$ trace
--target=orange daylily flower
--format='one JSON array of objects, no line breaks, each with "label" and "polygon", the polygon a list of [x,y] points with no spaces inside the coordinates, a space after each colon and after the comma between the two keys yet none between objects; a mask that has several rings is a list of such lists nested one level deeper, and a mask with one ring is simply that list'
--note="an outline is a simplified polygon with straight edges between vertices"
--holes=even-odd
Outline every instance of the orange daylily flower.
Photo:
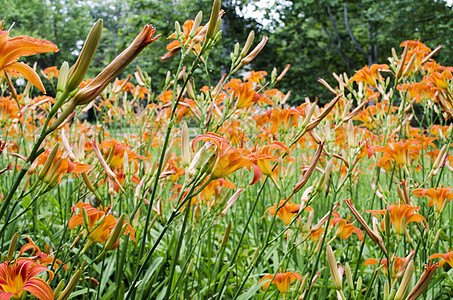
[{"label": "orange daylily flower", "polygon": [[[180,51],[182,47],[180,41],[179,43],[178,39],[167,44],[166,48],[168,51],[164,56],[160,57],[162,62],[170,58],[175,55]],[[193,27],[194,23],[194,20],[186,20],[183,25],[183,33],[182,31],[183,37],[183,44],[185,44]],[[167,39],[176,39],[176,33],[172,33]],[[194,50],[200,51],[201,47],[198,43],[198,45],[195,45]],[[200,26],[197,28],[196,35],[200,32],[203,27],[204,26]]]},{"label": "orange daylily flower", "polygon": [[[31,249],[33,250],[31,254],[30,259],[31,259],[45,266],[53,263],[53,269],[57,269],[62,262],[60,259],[53,258],[53,254],[52,247],[49,247],[46,243],[46,251],[45,253],[40,250],[40,249],[34,242],[30,237],[25,235],[28,241],[28,243],[21,247],[20,252],[20,256],[21,256],[27,251]],[[67,269],[66,265],[62,265],[65,270]]]},{"label": "orange daylily flower", "polygon": [[264,292],[266,290],[271,283],[275,284],[280,292],[284,294],[286,293],[288,289],[290,284],[295,280],[298,279],[296,280],[302,281],[302,277],[299,273],[288,272],[284,273],[277,273],[274,279],[274,275],[272,274],[265,275],[259,282],[260,285],[266,278],[268,281],[264,283],[263,288]]},{"label": "orange daylily flower", "polygon": [[445,204],[449,202],[453,197],[453,193],[451,193],[452,186],[448,188],[438,188],[436,189],[432,188],[428,189],[419,188],[412,191],[412,194],[417,197],[429,197],[430,199],[428,204],[428,208],[434,205],[437,211],[437,212],[441,212],[443,209]]},{"label": "orange daylily flower", "polygon": [[[85,208],[88,218],[88,226],[91,233],[88,238],[93,242],[98,242],[104,244],[111,232],[114,228],[117,221],[112,214],[105,215],[110,208],[109,206],[105,209],[98,210],[87,203],[80,202],[70,209],[75,213],[69,220],[68,225],[70,230],[74,228],[79,225],[83,225],[83,218],[82,209]],[[126,221],[123,223],[128,225],[124,234],[129,235],[135,243],[135,231]],[[104,216],[103,222],[95,228],[96,222],[100,220]],[[114,249],[118,245],[118,241],[112,249]]]},{"label": "orange daylily flower", "polygon": [[352,235],[352,233],[356,233],[359,240],[363,240],[363,232],[352,224],[347,222],[347,220],[341,218],[339,214],[340,213],[334,212],[331,214],[335,217],[330,221],[330,224],[333,224],[335,227],[338,223],[338,227],[337,230],[335,234],[335,237],[341,237],[344,241]]},{"label": "orange daylily flower", "polygon": [[274,142],[269,145],[264,146],[258,150],[251,153],[247,157],[253,164],[257,165],[260,169],[261,173],[271,178],[274,183],[278,186],[277,181],[277,177],[276,173],[272,171],[272,168],[269,161],[277,161],[278,159],[276,156],[272,155],[272,151],[280,149],[289,154],[289,148],[284,144],[280,142]]},{"label": "orange daylily flower", "polygon": [[[426,224],[426,219],[421,215],[415,212],[421,209],[418,207],[414,207],[407,204],[403,204],[399,205],[396,204],[392,205],[388,205],[386,209],[380,210],[364,210],[374,215],[379,214],[385,215],[387,209],[390,213],[390,220],[394,227],[396,233],[400,235],[404,233],[405,229],[409,223],[414,222],[419,222],[417,223],[425,222]],[[384,220],[381,221],[382,228],[384,228]],[[405,220],[405,223],[402,221]]]},{"label": "orange daylily flower", "polygon": [[221,178],[217,180],[212,180],[201,192],[201,196],[203,197],[204,201],[210,201],[214,195],[215,200],[216,199],[220,196],[221,192],[225,190],[227,187],[232,189],[236,189],[236,185],[233,183],[229,181],[222,178]]},{"label": "orange daylily flower", "polygon": [[255,92],[252,82],[248,82],[242,83],[240,79],[232,79],[229,83],[225,85],[225,90],[230,94],[234,92],[235,97],[237,100],[236,105],[236,109],[248,108],[258,101],[267,103],[273,106],[275,104],[266,97],[262,96]]},{"label": "orange daylily flower", "polygon": [[[298,205],[289,201],[286,204],[278,210],[277,214],[278,218],[279,216],[287,227],[291,222],[294,216],[298,214],[300,209],[300,205]],[[265,210],[264,216],[266,217],[266,213],[269,211],[269,216],[274,216],[277,209],[277,204],[274,204],[274,205]],[[278,206],[281,206],[285,201],[286,200],[281,200]]]},{"label": "orange daylily flower", "polygon": [[246,79],[246,81],[250,81],[252,82],[259,83],[264,79],[265,78],[263,77],[268,75],[266,71],[256,71],[252,70],[250,74]]},{"label": "orange daylily flower", "polygon": [[424,78],[427,80],[433,84],[433,85],[439,89],[447,91],[449,86],[450,81],[453,79],[453,75],[450,71],[446,70],[441,73],[439,72],[435,72]]},{"label": "orange daylily flower", "polygon": [[382,80],[382,77],[379,72],[383,70],[389,70],[389,66],[385,64],[374,64],[370,67],[366,65],[362,69],[358,70],[354,76],[349,80],[349,84],[350,83],[354,81],[358,83],[363,82],[364,82],[372,86],[376,86],[378,80]]},{"label": "orange daylily flower", "polygon": [[37,73],[29,66],[23,63],[17,62],[20,56],[30,56],[39,53],[54,52],[58,52],[59,50],[56,45],[51,42],[26,36],[9,37],[9,31],[3,31],[1,27],[0,32],[0,71],[4,70],[8,72],[15,70],[23,76],[45,94],[45,89]]},{"label": "orange daylily flower", "polygon": [[411,158],[416,158],[419,152],[418,147],[415,143],[417,142],[413,140],[405,140],[407,141],[395,142],[389,142],[388,146],[378,147],[380,146],[374,147],[374,152],[383,152],[384,154],[382,158],[378,160],[382,164],[390,160],[394,160],[397,165],[407,165]]},{"label": "orange daylily flower", "polygon": [[211,172],[211,179],[216,179],[223,178],[229,175],[239,169],[243,167],[253,167],[254,172],[254,176],[252,180],[251,185],[255,183],[259,180],[261,173],[260,168],[256,165],[252,164],[239,150],[232,147],[226,139],[217,134],[209,132],[209,133],[197,137],[193,140],[192,144],[192,148],[197,142],[201,140],[206,141],[210,143],[216,147],[213,165]]},{"label": "orange daylily flower", "polygon": [[59,78],[59,71],[56,66],[52,66],[54,67],[49,67],[45,69],[40,72],[47,80],[51,80],[54,77]]},{"label": "orange daylily flower", "polygon": [[[91,166],[87,164],[76,162],[72,162],[66,157],[62,157],[62,152],[59,150],[52,163],[46,175],[45,176],[44,181],[51,183],[57,175],[56,183],[60,182],[63,175],[67,173],[80,174],[87,171],[91,169]],[[48,158],[51,151],[47,150],[38,157],[38,165],[44,165]]]},{"label": "orange daylily flower", "polygon": [[20,112],[17,104],[13,99],[5,97],[0,97],[0,123],[4,123],[8,121],[9,120],[18,119],[20,116]]},{"label": "orange daylily flower", "polygon": [[[395,259],[391,258],[393,268],[392,273],[392,277],[393,279],[401,277],[406,269],[407,266],[415,253],[415,250],[411,250],[407,257],[401,257],[395,256]],[[369,265],[375,265],[379,263],[378,259],[367,259],[364,261],[364,265],[368,266]],[[380,263],[380,266],[383,266],[384,269],[388,270],[388,263],[386,258],[383,258]]]},{"label": "orange daylily flower", "polygon": [[36,297],[41,300],[54,300],[54,293],[46,281],[36,276],[40,273],[44,272],[48,272],[50,282],[53,279],[54,273],[44,266],[35,262],[28,258],[18,258],[14,263],[3,262],[0,266],[0,299],[22,299],[24,295],[27,291]]},{"label": "orange daylily flower", "polygon": [[[138,159],[142,160],[149,161],[149,159],[138,154],[132,151],[127,149],[129,147],[123,144],[118,141],[113,139],[103,141],[99,146],[99,150],[110,146],[109,151],[112,151],[111,159],[107,162],[111,168],[115,168],[123,165],[123,161],[125,152],[127,151],[128,159],[129,161],[133,161],[137,167],[138,163],[137,161]],[[108,151],[108,155],[107,159],[111,158]],[[113,148],[113,150],[110,149]]]},{"label": "orange daylily flower", "polygon": [[441,258],[443,259],[439,261],[439,267],[442,268],[442,267],[445,263],[449,264],[453,269],[453,251],[451,251],[445,254],[441,253],[434,254],[430,256],[429,255],[429,259]]}]

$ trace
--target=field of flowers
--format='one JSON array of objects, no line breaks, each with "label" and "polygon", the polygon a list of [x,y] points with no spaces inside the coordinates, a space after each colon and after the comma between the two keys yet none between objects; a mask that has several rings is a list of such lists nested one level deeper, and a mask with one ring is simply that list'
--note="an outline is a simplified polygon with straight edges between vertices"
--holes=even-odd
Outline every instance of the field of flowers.
[{"label": "field of flowers", "polygon": [[[335,86],[318,79],[333,95],[323,107],[311,98],[298,106],[286,105],[292,94],[283,94],[277,86],[291,66],[277,66],[271,71],[244,71],[265,45],[268,37],[256,42],[253,32],[232,50],[230,70],[214,82],[209,70],[211,50],[221,41],[220,23],[223,14],[219,0],[214,1],[208,24],[201,24],[201,14],[181,25],[177,22],[162,60],[179,60],[178,70],[170,70],[164,85],[158,88],[144,69],[122,79],[117,78],[141,51],[160,36],[152,25],[146,26],[123,52],[92,80],[85,77],[101,37],[102,20],[94,25],[75,64],[38,70],[18,61],[22,56],[59,51],[52,42],[14,34],[3,25],[0,31],[0,299],[396,299],[449,299],[453,298],[452,203],[453,157],[449,155],[453,137],[449,119],[453,117],[452,67],[444,67],[433,59],[441,47],[432,50],[419,41],[405,41],[391,53],[388,63],[363,67],[354,74],[334,74]],[[26,86],[17,85],[18,80],[26,79]]]}]

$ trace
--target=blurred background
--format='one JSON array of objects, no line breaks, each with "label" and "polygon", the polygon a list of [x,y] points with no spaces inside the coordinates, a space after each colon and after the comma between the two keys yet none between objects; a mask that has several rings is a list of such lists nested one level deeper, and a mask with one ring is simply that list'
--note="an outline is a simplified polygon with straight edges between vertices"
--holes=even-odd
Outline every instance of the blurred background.
[{"label": "blurred background", "polygon": [[[255,44],[264,35],[269,35],[269,41],[257,59],[248,66],[249,70],[265,70],[269,75],[275,66],[279,73],[289,62],[292,66],[285,78],[278,86],[283,92],[292,91],[290,102],[294,104],[300,103],[305,97],[318,98],[321,104],[329,101],[332,97],[327,90],[317,82],[318,76],[335,85],[331,72],[341,73],[345,72],[350,76],[359,68],[376,63],[386,63],[393,47],[401,54],[400,43],[409,39],[418,39],[432,49],[440,45],[445,46],[434,58],[441,64],[446,66],[453,65],[453,13],[450,1],[434,0],[374,0],[350,1],[328,0],[262,1],[222,0],[222,7],[225,11],[222,26],[222,41],[212,53],[210,69],[214,79],[219,79],[230,66],[229,53],[233,51],[236,41],[243,45],[250,30],[256,30]],[[95,20],[102,18],[104,22],[104,32],[88,77],[93,77],[119,53],[127,46],[145,24],[153,24],[162,37],[145,50],[125,72],[123,77],[134,71],[137,64],[152,77],[156,91],[162,86],[167,70],[176,70],[177,59],[161,62],[159,57],[166,53],[167,38],[174,30],[174,23],[177,19],[182,25],[186,19],[193,19],[199,10],[204,11],[203,23],[208,21],[212,0],[29,0],[25,1],[9,0],[0,0],[2,17],[5,21],[5,31],[13,25],[10,36],[27,35],[52,41],[61,49],[57,54],[36,55],[25,60],[31,63],[36,61],[40,67],[60,66],[64,60],[71,64],[75,61],[85,38]]]}]

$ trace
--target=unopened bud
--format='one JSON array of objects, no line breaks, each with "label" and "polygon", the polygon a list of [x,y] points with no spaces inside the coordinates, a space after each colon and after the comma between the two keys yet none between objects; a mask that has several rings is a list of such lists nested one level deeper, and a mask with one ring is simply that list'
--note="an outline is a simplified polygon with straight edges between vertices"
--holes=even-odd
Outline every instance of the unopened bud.
[{"label": "unopened bud", "polygon": [[241,65],[245,65],[251,62],[261,51],[264,47],[267,42],[268,38],[267,36],[263,36],[263,37],[260,43],[245,57],[241,60]]},{"label": "unopened bud", "polygon": [[228,241],[232,226],[232,224],[230,221],[226,229],[221,245],[221,247],[225,247]]},{"label": "unopened bud", "polygon": [[9,246],[6,261],[11,261],[13,259],[16,248],[17,243],[19,236],[19,232],[16,232],[11,241]]},{"label": "unopened bud", "polygon": [[59,297],[60,294],[65,284],[65,280],[63,278],[59,283],[54,291],[54,295],[55,297]]},{"label": "unopened bud", "polygon": [[184,122],[182,126],[181,135],[182,159],[182,164],[184,168],[188,167],[190,164],[190,151],[189,136],[189,132],[188,128],[187,123]]},{"label": "unopened bud", "polygon": [[77,285],[81,277],[83,268],[79,268],[76,273],[72,276],[68,284],[58,297],[57,300],[64,300],[68,299],[70,295]]},{"label": "unopened bud", "polygon": [[385,280],[384,285],[384,300],[390,300],[390,285],[388,280]]},{"label": "unopened bud", "polygon": [[239,56],[241,58],[245,57],[250,49],[253,43],[254,37],[255,37],[255,33],[252,29],[249,34],[247,38],[246,42]]},{"label": "unopened bud", "polygon": [[180,38],[182,33],[181,32],[181,27],[179,22],[177,21],[175,21],[175,31],[176,39],[179,39]]},{"label": "unopened bud", "polygon": [[347,129],[348,143],[349,147],[355,147],[355,138],[354,127],[351,119],[350,121],[349,119]]},{"label": "unopened bud", "polygon": [[38,175],[38,178],[42,180],[45,178],[51,166],[54,161],[59,149],[59,143],[57,142],[52,149],[48,156],[46,161],[45,162],[42,169]]},{"label": "unopened bud", "polygon": [[332,277],[334,284],[335,288],[339,291],[342,290],[342,281],[340,275],[338,271],[337,262],[333,251],[330,245],[327,245],[326,250],[328,263]]},{"label": "unopened bud", "polygon": [[399,300],[403,299],[408,289],[414,270],[415,269],[413,260],[411,260],[408,265],[405,272],[399,288],[394,298],[394,300]]},{"label": "unopened bud", "polygon": [[189,38],[193,38],[197,32],[199,26],[200,26],[202,19],[202,11],[199,11],[194,21],[193,26],[189,34]]},{"label": "unopened bud", "polygon": [[[414,63],[417,56],[417,55],[418,54],[414,53],[409,62],[404,70],[402,75],[403,77],[407,75],[410,71]],[[402,64],[405,62],[401,62]]]},{"label": "unopened bud", "polygon": [[271,73],[271,82],[275,82],[277,75],[277,71],[276,67],[274,67]]},{"label": "unopened bud", "polygon": [[191,162],[189,166],[188,172],[190,177],[192,177],[195,175],[197,171],[201,169],[202,164],[203,164],[206,157],[207,148],[206,148],[205,144],[195,155]]},{"label": "unopened bud", "polygon": [[391,224],[391,222],[389,210],[387,210],[385,211],[384,222],[385,232],[386,236],[390,236]]},{"label": "unopened bud", "polygon": [[354,290],[354,286],[353,282],[352,275],[350,267],[348,263],[346,263],[345,268],[345,273],[346,277],[349,287],[349,288],[351,291]]},{"label": "unopened bud", "polygon": [[90,230],[89,221],[88,215],[86,210],[84,206],[82,209],[83,222],[83,226],[84,224],[85,229],[89,231]]},{"label": "unopened bud", "polygon": [[214,0],[210,17],[209,24],[206,34],[205,41],[208,42],[214,34],[216,28],[217,22],[219,15],[221,5],[221,1],[219,0]]},{"label": "unopened bud", "polygon": [[59,72],[59,76],[57,86],[57,92],[63,92],[66,86],[68,78],[69,72],[69,67],[68,62],[65,61],[60,68]]},{"label": "unopened bud", "polygon": [[277,77],[275,82],[277,82],[281,81],[288,71],[291,66],[291,64],[287,64],[283,71],[282,71],[278,77]]},{"label": "unopened bud", "polygon": [[102,32],[103,22],[102,20],[98,20],[94,25],[90,31],[86,39],[82,49],[78,58],[74,65],[69,69],[68,82],[66,86],[66,91],[70,92],[76,89],[80,83],[84,78],[88,70],[90,64],[93,58],[100,40]]},{"label": "unopened bud", "polygon": [[106,252],[113,248],[115,244],[119,239],[121,235],[126,230],[128,223],[124,224],[125,214],[122,214],[119,219],[118,219],[114,228],[111,232],[107,240],[104,249],[105,253]]}]

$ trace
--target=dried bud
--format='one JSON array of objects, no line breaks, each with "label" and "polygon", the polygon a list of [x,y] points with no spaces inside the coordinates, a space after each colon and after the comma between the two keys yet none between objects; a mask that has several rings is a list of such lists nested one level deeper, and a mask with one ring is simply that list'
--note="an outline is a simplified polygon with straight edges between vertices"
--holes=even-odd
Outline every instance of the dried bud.
[{"label": "dried bud", "polygon": [[151,26],[153,25],[146,25],[144,28],[129,46],[108,65],[102,72],[97,75],[95,79],[86,86],[77,92],[72,101],[75,105],[82,105],[87,104],[90,102],[103,91],[108,84],[121,73],[124,68],[128,66],[139,53],[148,45],[157,39],[160,35],[153,37],[156,29]]},{"label": "dried bud", "polygon": [[407,297],[406,300],[414,300],[418,298],[426,289],[428,286],[431,279],[435,272],[435,271],[438,267],[438,263],[437,263],[427,266],[429,265],[424,265],[424,271],[421,276],[419,280]]}]

